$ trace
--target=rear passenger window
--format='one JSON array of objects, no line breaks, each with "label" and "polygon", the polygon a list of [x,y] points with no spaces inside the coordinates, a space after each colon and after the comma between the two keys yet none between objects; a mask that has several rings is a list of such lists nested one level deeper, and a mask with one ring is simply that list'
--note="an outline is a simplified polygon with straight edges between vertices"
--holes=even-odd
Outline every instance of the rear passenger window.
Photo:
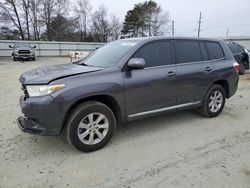
[{"label": "rear passenger window", "polygon": [[200,47],[202,58],[202,59],[206,61],[207,60],[209,60],[209,57],[205,46],[204,43],[200,43]]},{"label": "rear passenger window", "polygon": [[181,63],[194,62],[200,61],[202,60],[201,55],[200,49],[199,47],[199,43],[195,41],[176,40],[175,43],[175,47],[176,59],[177,63]]},{"label": "rear passenger window", "polygon": [[206,45],[208,50],[209,55],[211,60],[216,59],[223,58],[224,56],[223,50],[222,49],[219,43],[215,42],[205,42]]},{"label": "rear passenger window", "polygon": [[137,58],[144,58],[144,59],[146,63],[146,67],[150,67],[167,65],[171,64],[171,49],[170,42],[168,41],[160,41],[156,42],[150,43],[138,50],[138,51],[134,57]]}]

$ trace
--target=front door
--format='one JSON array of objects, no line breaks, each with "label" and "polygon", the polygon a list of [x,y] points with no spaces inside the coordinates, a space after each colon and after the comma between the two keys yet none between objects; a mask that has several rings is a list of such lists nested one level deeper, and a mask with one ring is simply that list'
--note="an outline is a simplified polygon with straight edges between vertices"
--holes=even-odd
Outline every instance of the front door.
[{"label": "front door", "polygon": [[125,71],[124,73],[124,81],[126,90],[125,95],[126,110],[129,117],[138,116],[149,113],[153,113],[164,108],[174,106],[176,105],[177,95],[177,73],[176,66],[172,63],[171,50],[171,45],[170,41],[166,40],[167,41],[157,41],[147,44],[139,49],[133,58],[144,58],[146,65],[145,69]]}]

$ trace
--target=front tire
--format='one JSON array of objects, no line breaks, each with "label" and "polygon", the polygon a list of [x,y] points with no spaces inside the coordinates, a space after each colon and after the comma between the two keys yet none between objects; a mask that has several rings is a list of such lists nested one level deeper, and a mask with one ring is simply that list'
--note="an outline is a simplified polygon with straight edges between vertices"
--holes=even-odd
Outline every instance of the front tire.
[{"label": "front tire", "polygon": [[203,106],[200,110],[199,108],[199,113],[202,115],[210,118],[218,116],[222,111],[224,107],[226,99],[226,96],[224,88],[222,86],[215,84],[214,83],[207,93],[207,94],[203,103]]},{"label": "front tire", "polygon": [[87,152],[91,152],[100,149],[106,145],[111,139],[115,130],[116,126],[116,120],[114,114],[110,108],[104,104],[99,102],[92,101],[90,102],[86,102],[81,104],[74,109],[67,120],[65,130],[65,134],[67,141],[80,151]]}]

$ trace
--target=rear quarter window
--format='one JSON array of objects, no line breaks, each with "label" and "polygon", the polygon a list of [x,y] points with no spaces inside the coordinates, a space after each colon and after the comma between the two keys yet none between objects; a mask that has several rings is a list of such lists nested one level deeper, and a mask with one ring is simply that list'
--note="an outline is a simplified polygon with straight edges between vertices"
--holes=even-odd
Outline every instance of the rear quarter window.
[{"label": "rear quarter window", "polygon": [[216,59],[224,58],[225,56],[221,46],[218,42],[205,42],[205,43],[207,47],[208,53],[211,60]]}]

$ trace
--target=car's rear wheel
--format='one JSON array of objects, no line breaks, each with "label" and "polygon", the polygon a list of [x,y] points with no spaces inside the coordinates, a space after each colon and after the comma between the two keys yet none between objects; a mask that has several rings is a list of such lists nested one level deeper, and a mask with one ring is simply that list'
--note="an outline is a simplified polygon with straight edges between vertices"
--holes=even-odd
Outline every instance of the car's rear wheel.
[{"label": "car's rear wheel", "polygon": [[79,150],[85,152],[91,152],[100,149],[106,145],[111,139],[115,130],[116,126],[116,120],[114,115],[112,111],[109,107],[104,104],[99,102],[92,101],[83,103],[75,108],[70,115],[67,121],[65,129],[65,135],[69,143],[71,144]]},{"label": "car's rear wheel", "polygon": [[208,91],[204,101],[203,104],[202,108],[199,109],[200,114],[201,114],[207,117],[215,117],[219,115],[222,111],[224,107],[226,99],[225,91],[223,87],[219,85],[215,84],[214,84]]},{"label": "car's rear wheel", "polygon": [[241,63],[240,65],[240,69],[239,73],[240,75],[244,75],[245,73],[245,68],[244,63]]}]

